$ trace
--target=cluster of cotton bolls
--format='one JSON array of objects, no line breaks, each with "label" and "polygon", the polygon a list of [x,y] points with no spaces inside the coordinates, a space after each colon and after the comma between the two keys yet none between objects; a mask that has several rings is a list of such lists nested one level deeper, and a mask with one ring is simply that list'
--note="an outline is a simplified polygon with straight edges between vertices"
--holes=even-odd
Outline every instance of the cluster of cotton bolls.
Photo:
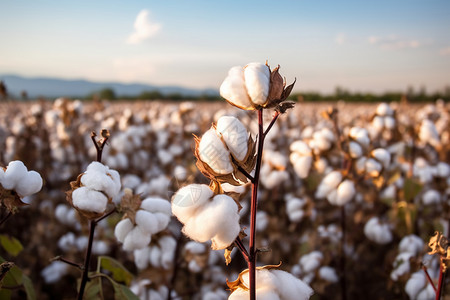
[{"label": "cluster of cotton bolls", "polygon": [[279,186],[283,186],[285,182],[289,181],[289,174],[286,169],[287,169],[288,161],[285,155],[277,151],[267,149],[263,153],[263,162],[262,166],[260,170],[260,179],[263,186],[269,190]]},{"label": "cluster of cotton bolls", "polygon": [[176,298],[177,296],[176,291],[172,290],[171,294],[168,287],[161,285],[159,287],[155,287],[152,283],[152,281],[148,279],[143,279],[141,280],[132,282],[130,290],[141,299],[161,300],[168,299],[168,297],[170,292],[172,298]]},{"label": "cluster of cotton bolls", "polygon": [[307,204],[310,202],[305,198],[300,198],[295,196],[291,194],[287,194],[284,199],[286,203],[286,213],[290,221],[294,223],[299,223],[304,219],[309,217],[314,220],[317,212]]},{"label": "cluster of cotton bolls", "polygon": [[[79,252],[83,251],[87,248],[88,244],[88,236],[81,236],[77,237],[73,232],[69,232],[62,236],[58,241],[58,247],[65,252],[79,251]],[[92,247],[92,253],[96,255],[103,255],[108,253],[110,249],[109,245],[105,241],[99,240],[94,240]]]},{"label": "cluster of cotton bolls", "polygon": [[204,242],[211,240],[213,249],[224,249],[233,243],[241,230],[239,222],[239,207],[233,198],[224,194],[213,195],[215,194],[207,185],[199,184],[192,184],[184,187],[177,191],[172,200],[172,212],[184,226],[182,232],[195,241]]},{"label": "cluster of cotton bolls", "polygon": [[15,160],[17,161],[11,161],[5,169],[0,166],[0,184],[4,189],[9,190],[14,190],[20,197],[24,197],[29,196],[38,192],[41,190],[43,182],[42,178],[38,172],[34,171],[28,171],[27,167],[21,161]]},{"label": "cluster of cotton bolls", "polygon": [[[135,258],[140,268],[145,268],[149,261],[155,262],[155,257],[162,258],[161,251],[163,247],[169,253],[174,252],[174,244],[172,239],[168,237],[162,241],[158,241],[160,245],[155,245],[151,248],[144,248],[152,241],[152,236],[166,229],[170,221],[171,213],[170,203],[166,200],[158,197],[148,197],[142,201],[139,208],[136,212],[134,218],[134,223],[131,218],[127,217],[118,222],[115,228],[115,236],[119,242],[123,243],[123,249],[127,251],[133,251],[141,249],[142,251],[135,252]],[[167,266],[167,260],[163,265]]]},{"label": "cluster of cotton bolls", "polygon": [[330,283],[336,283],[339,279],[335,269],[331,267],[322,265],[324,257],[320,251],[313,251],[309,253],[302,256],[299,260],[297,264],[293,265],[291,272],[296,276],[298,276],[305,282],[309,284],[316,278],[320,278],[320,279]]},{"label": "cluster of cotton bolls", "polygon": [[371,138],[376,138],[381,134],[384,138],[389,139],[391,138],[390,131],[392,131],[396,126],[395,112],[388,103],[380,103],[376,109],[376,111],[371,123],[368,127],[368,130],[370,134]]},{"label": "cluster of cotton bolls", "polygon": [[354,198],[356,192],[354,182],[349,179],[343,179],[342,173],[339,171],[332,171],[325,176],[320,183],[316,190],[315,197],[319,199],[326,198],[333,205],[342,206],[344,205]]},{"label": "cluster of cotton bolls", "polygon": [[419,237],[415,235],[410,235],[403,237],[400,243],[398,248],[399,252],[394,261],[393,265],[394,269],[391,272],[390,276],[392,280],[396,281],[402,276],[409,273],[411,269],[410,264],[410,259],[416,257],[422,253],[424,248],[424,244],[423,240]]}]

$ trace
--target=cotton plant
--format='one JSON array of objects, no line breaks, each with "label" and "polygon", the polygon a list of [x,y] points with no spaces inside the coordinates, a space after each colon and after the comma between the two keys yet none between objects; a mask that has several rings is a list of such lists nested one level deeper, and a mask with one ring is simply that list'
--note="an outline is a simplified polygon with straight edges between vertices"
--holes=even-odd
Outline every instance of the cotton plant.
[{"label": "cotton plant", "polygon": [[393,239],[392,231],[389,224],[381,221],[378,217],[371,217],[366,223],[364,227],[364,232],[367,238],[372,241],[378,244],[383,245],[390,243]]},{"label": "cotton plant", "polygon": [[[172,212],[183,225],[182,231],[189,237],[198,242],[211,241],[212,249],[226,249],[225,253],[227,264],[231,259],[230,253],[233,247],[237,247],[245,257],[249,268],[240,274],[249,274],[245,294],[253,300],[258,293],[256,278],[256,255],[255,238],[257,218],[257,189],[259,181],[268,188],[274,188],[268,184],[279,177],[286,181],[287,176],[280,176],[278,168],[285,168],[287,161],[282,155],[275,153],[267,153],[265,167],[262,163],[263,155],[264,139],[280,114],[293,107],[292,103],[285,101],[293,88],[293,84],[287,87],[279,72],[279,66],[272,71],[269,66],[259,63],[250,63],[244,67],[238,66],[231,68],[220,88],[220,94],[232,105],[244,110],[258,111],[258,134],[255,141],[244,126],[236,117],[223,115],[200,137],[195,137],[196,146],[194,153],[197,159],[197,167],[212,182],[208,185],[191,184],[181,188],[172,198]],[[249,249],[244,246],[240,237],[245,235],[239,223],[241,206],[237,198],[223,190],[222,184],[240,186],[248,183],[252,184]],[[275,108],[276,112],[274,118],[265,130],[263,126],[263,109]],[[243,295],[240,291],[234,291],[228,299],[238,299],[238,294]],[[313,293],[308,286],[309,291],[303,293],[306,300]],[[273,178],[264,184],[263,178]],[[287,274],[278,280],[290,278]],[[286,295],[278,295],[284,299]],[[260,223],[263,218],[259,215]],[[278,179],[275,183],[282,183]],[[305,285],[300,280],[294,279]],[[273,290],[271,295],[275,295]]]}]

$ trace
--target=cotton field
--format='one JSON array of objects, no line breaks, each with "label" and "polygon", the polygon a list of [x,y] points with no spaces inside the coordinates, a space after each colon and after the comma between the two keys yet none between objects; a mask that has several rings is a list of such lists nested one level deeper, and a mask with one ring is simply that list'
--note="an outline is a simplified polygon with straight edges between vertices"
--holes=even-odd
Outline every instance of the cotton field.
[{"label": "cotton field", "polygon": [[[13,272],[2,269],[2,275],[15,273],[3,280],[0,299],[74,299],[77,295],[77,283],[85,269],[82,263],[93,233],[92,251],[85,299],[98,299],[100,294],[94,287],[101,285],[103,299],[247,299],[248,279],[246,258],[240,251],[249,238],[251,207],[250,202],[253,171],[251,151],[258,139],[258,120],[255,111],[241,110],[226,103],[176,102],[85,102],[60,98],[52,102],[0,103],[0,197],[1,203],[0,250],[2,262],[14,262]],[[443,265],[449,265],[448,244],[450,217],[450,104],[439,100],[429,104],[385,103],[374,104],[322,103],[298,103],[272,123],[274,110],[264,109],[263,120],[267,130],[259,175],[256,233],[257,262],[256,293],[258,299],[295,299],[296,293],[312,294],[311,299],[434,299],[439,284]],[[242,168],[202,156],[206,152],[195,153],[203,143],[217,138],[218,133],[228,147],[219,149],[242,163]],[[207,174],[214,172],[220,178],[220,195],[213,194]],[[235,127],[243,143],[233,143],[233,133],[227,131],[230,126]],[[193,195],[197,195],[193,205],[184,203]],[[450,291],[447,287],[442,294],[449,297]],[[99,161],[98,146],[103,146]],[[209,165],[199,167],[199,160]],[[233,180],[241,184],[231,184],[226,180]]]}]

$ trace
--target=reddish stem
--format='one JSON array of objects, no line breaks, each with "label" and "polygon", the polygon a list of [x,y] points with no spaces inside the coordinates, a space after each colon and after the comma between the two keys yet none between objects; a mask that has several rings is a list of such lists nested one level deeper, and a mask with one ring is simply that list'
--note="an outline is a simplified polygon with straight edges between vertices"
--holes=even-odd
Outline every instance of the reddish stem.
[{"label": "reddish stem", "polygon": [[441,298],[442,291],[443,287],[444,280],[444,276],[443,263],[441,258],[440,267],[440,271],[438,285],[438,290],[436,292],[436,300],[440,300]]},{"label": "reddish stem", "polygon": [[431,285],[435,292],[437,292],[436,287],[433,282],[429,274],[425,265],[423,265],[422,268],[425,273],[426,276],[428,281]]}]

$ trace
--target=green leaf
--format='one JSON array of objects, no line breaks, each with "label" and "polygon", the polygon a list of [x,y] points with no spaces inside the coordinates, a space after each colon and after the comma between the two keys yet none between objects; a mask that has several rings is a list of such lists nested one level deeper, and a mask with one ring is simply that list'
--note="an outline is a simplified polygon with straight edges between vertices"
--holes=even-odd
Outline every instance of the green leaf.
[{"label": "green leaf", "polygon": [[98,264],[100,267],[102,269],[110,272],[112,277],[114,281],[123,283],[128,286],[129,286],[133,278],[133,276],[121,263],[114,259],[110,257],[106,256],[100,256],[98,259]]},{"label": "green leaf", "polygon": [[11,299],[12,291],[7,289],[0,289],[0,299],[5,300],[9,300]]},{"label": "green leaf", "polygon": [[85,290],[83,298],[85,300],[93,300],[104,299],[103,297],[102,282],[100,277],[95,277],[86,283]]},{"label": "green leaf", "polygon": [[418,181],[411,178],[406,178],[404,184],[403,190],[404,194],[404,199],[405,201],[410,202],[419,194],[422,189],[423,186]]},{"label": "green leaf", "polygon": [[23,273],[17,266],[13,266],[15,267],[11,268],[4,278],[2,284],[3,286],[8,287],[14,287],[19,286],[23,284]]},{"label": "green leaf", "polygon": [[134,294],[127,286],[116,283],[113,283],[114,291],[114,299],[117,300],[121,300],[125,299],[130,300],[139,300],[139,297]]},{"label": "green leaf", "polygon": [[19,240],[15,239],[17,238],[7,236],[2,234],[1,236],[0,234],[0,243],[2,246],[9,254],[13,256],[17,256],[23,249],[23,247]]},{"label": "green leaf", "polygon": [[31,280],[27,275],[23,274],[22,279],[24,288],[27,295],[27,300],[35,300],[36,298],[36,296],[32,281]]}]

